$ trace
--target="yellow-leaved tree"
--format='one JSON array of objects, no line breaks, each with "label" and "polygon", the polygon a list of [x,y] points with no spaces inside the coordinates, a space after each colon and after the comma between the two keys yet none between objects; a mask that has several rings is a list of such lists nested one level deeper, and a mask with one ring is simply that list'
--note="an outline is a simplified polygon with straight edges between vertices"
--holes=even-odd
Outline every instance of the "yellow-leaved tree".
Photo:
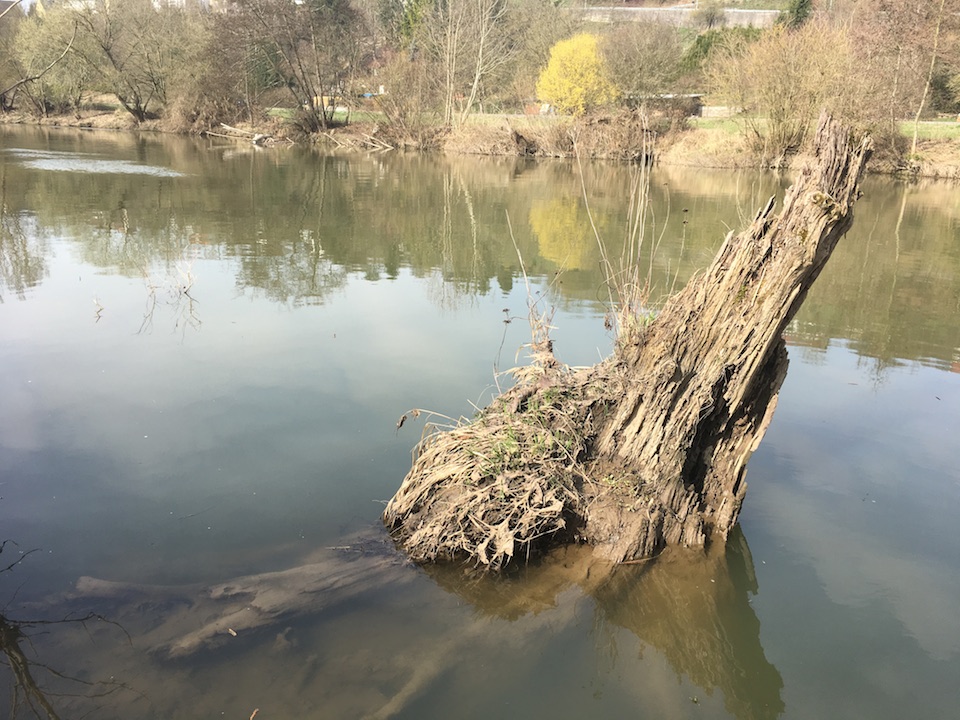
[{"label": "yellow-leaved tree", "polygon": [[611,102],[617,98],[617,91],[608,78],[599,46],[599,39],[595,34],[581,33],[568,39],[557,42],[551,49],[549,62],[538,78],[536,89],[539,99],[554,106],[560,112],[581,115],[594,108]]}]

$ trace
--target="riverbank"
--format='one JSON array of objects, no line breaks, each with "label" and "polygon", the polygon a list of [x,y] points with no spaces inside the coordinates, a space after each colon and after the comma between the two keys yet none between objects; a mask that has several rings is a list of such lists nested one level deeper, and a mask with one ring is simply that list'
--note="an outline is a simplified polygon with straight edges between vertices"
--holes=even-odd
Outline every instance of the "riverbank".
[{"label": "riverbank", "polygon": [[[649,154],[657,164],[688,167],[741,169],[771,167],[771,162],[763,162],[751,148],[737,120],[661,120],[653,145],[635,116],[625,114],[577,119],[548,116],[492,115],[475,116],[460,129],[448,130],[427,125],[400,133],[369,117],[308,137],[295,137],[295,129],[281,115],[265,117],[260,123],[239,125],[243,130],[285,141],[311,142],[337,149],[369,151],[406,150],[427,150],[458,154],[563,158],[576,156],[634,162]],[[960,180],[960,123],[923,122],[916,155],[910,158],[905,152],[880,151],[874,157],[869,168],[871,173],[937,179]],[[1,123],[91,129],[161,132],[178,132],[162,119],[150,120],[138,125],[129,114],[110,109],[87,108],[78,116],[58,116],[37,120],[29,115],[8,114],[0,116]],[[781,169],[797,167],[806,159],[802,154],[789,156],[776,165]],[[905,127],[902,146],[908,146]],[[238,143],[247,139],[237,136]]]},{"label": "riverbank", "polygon": [[[624,120],[623,116],[560,122],[555,120],[514,116],[494,125],[465,127],[447,134],[442,146],[446,152],[497,155],[525,154],[550,157],[574,157],[578,150],[582,156],[602,159],[637,160],[645,153],[644,134],[637,121]],[[687,119],[679,122],[660,122],[651,150],[653,162],[664,165],[718,169],[789,169],[801,166],[808,158],[803,152],[772,160],[762,159],[750,144],[740,122],[732,119],[719,121],[695,119]],[[901,136],[894,141],[878,142],[868,170],[874,174],[935,179],[960,180],[960,123],[926,122],[921,125],[916,155],[909,155],[911,124],[906,123],[900,128]]]}]

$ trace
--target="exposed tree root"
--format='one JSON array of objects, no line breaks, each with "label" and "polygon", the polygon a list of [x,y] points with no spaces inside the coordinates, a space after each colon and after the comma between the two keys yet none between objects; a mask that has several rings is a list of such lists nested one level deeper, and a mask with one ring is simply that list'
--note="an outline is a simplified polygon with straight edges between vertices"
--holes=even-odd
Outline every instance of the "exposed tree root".
[{"label": "exposed tree root", "polygon": [[590,374],[574,375],[556,367],[534,383],[520,384],[499,398],[472,422],[441,433],[429,434],[422,442],[409,477],[388,506],[385,516],[390,526],[404,526],[407,550],[416,561],[432,561],[464,555],[476,558],[479,564],[499,569],[515,557],[528,557],[549,537],[573,538],[585,509],[583,487],[590,475],[582,460],[588,456],[586,425],[591,422],[590,387],[599,394],[603,384],[590,382]]},{"label": "exposed tree root", "polygon": [[702,546],[712,540],[723,540],[735,525],[746,490],[746,464],[770,422],[788,363],[782,334],[840,238],[850,226],[859,180],[871,150],[869,140],[853,140],[849,131],[824,117],[818,130],[816,158],[787,193],[778,216],[772,198],[743,233],[729,235],[709,269],[672,298],[653,322],[624,322],[614,356],[590,369],[572,372],[559,365],[546,341],[536,351],[534,370],[470,422],[426,437],[402,486],[385,510],[383,520],[403,549],[417,562],[470,557],[480,568],[496,569],[563,541],[580,540],[593,544],[601,557],[616,562],[650,556],[668,545]]}]

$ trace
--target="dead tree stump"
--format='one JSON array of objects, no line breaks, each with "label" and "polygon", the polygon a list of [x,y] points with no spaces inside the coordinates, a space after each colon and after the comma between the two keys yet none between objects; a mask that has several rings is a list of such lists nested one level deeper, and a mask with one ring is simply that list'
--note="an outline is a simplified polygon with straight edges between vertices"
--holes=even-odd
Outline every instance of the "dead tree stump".
[{"label": "dead tree stump", "polygon": [[613,357],[587,370],[571,373],[554,361],[548,347],[541,348],[540,376],[510,389],[470,423],[426,438],[410,471],[382,518],[400,545],[418,562],[469,556],[481,567],[496,569],[557,542],[576,540],[592,543],[598,555],[615,562],[649,556],[670,544],[697,546],[724,539],[736,523],[746,490],[745,467],[769,424],[788,365],[782,334],[843,234],[850,228],[860,179],[870,153],[869,139],[855,140],[849,131],[824,115],[817,132],[814,158],[787,192],[779,215],[772,198],[742,233],[729,234],[710,267],[669,300],[655,320],[629,337],[621,337]]}]

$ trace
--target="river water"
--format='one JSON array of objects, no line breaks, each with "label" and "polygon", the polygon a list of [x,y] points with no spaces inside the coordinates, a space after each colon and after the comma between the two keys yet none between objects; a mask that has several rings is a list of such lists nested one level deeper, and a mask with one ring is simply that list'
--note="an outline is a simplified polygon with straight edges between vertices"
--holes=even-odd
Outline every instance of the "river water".
[{"label": "river water", "polygon": [[[960,492],[960,193],[951,185],[866,179],[854,228],[837,250],[788,332],[790,366],[773,423],[750,464],[741,526],[725,547],[706,553],[668,552],[655,563],[622,569],[602,581],[589,576],[576,549],[505,579],[475,580],[455,567],[378,566],[385,553],[377,517],[406,472],[424,420],[395,424],[412,407],[458,418],[490,399],[503,372],[523,361],[528,296],[553,309],[557,355],[571,365],[592,364],[611,349],[594,226],[612,247],[623,239],[632,173],[627,166],[388,154],[328,156],[297,148],[261,149],[227,141],[4,127],[0,131],[0,536],[0,606],[3,616],[2,684],[25,716],[128,718],[401,718],[602,717],[710,718],[956,717],[960,671],[960,535],[955,531]],[[643,257],[659,297],[686,281],[768,196],[783,192],[789,177],[656,167]],[[287,592],[255,628],[242,618],[269,600],[242,595],[237,615],[223,619],[211,586],[227,582]],[[311,579],[267,572],[339,573],[358,566],[362,580],[305,594]],[[214,622],[213,643],[171,659],[170,645]],[[30,663],[32,682],[14,673],[22,658]]]}]

